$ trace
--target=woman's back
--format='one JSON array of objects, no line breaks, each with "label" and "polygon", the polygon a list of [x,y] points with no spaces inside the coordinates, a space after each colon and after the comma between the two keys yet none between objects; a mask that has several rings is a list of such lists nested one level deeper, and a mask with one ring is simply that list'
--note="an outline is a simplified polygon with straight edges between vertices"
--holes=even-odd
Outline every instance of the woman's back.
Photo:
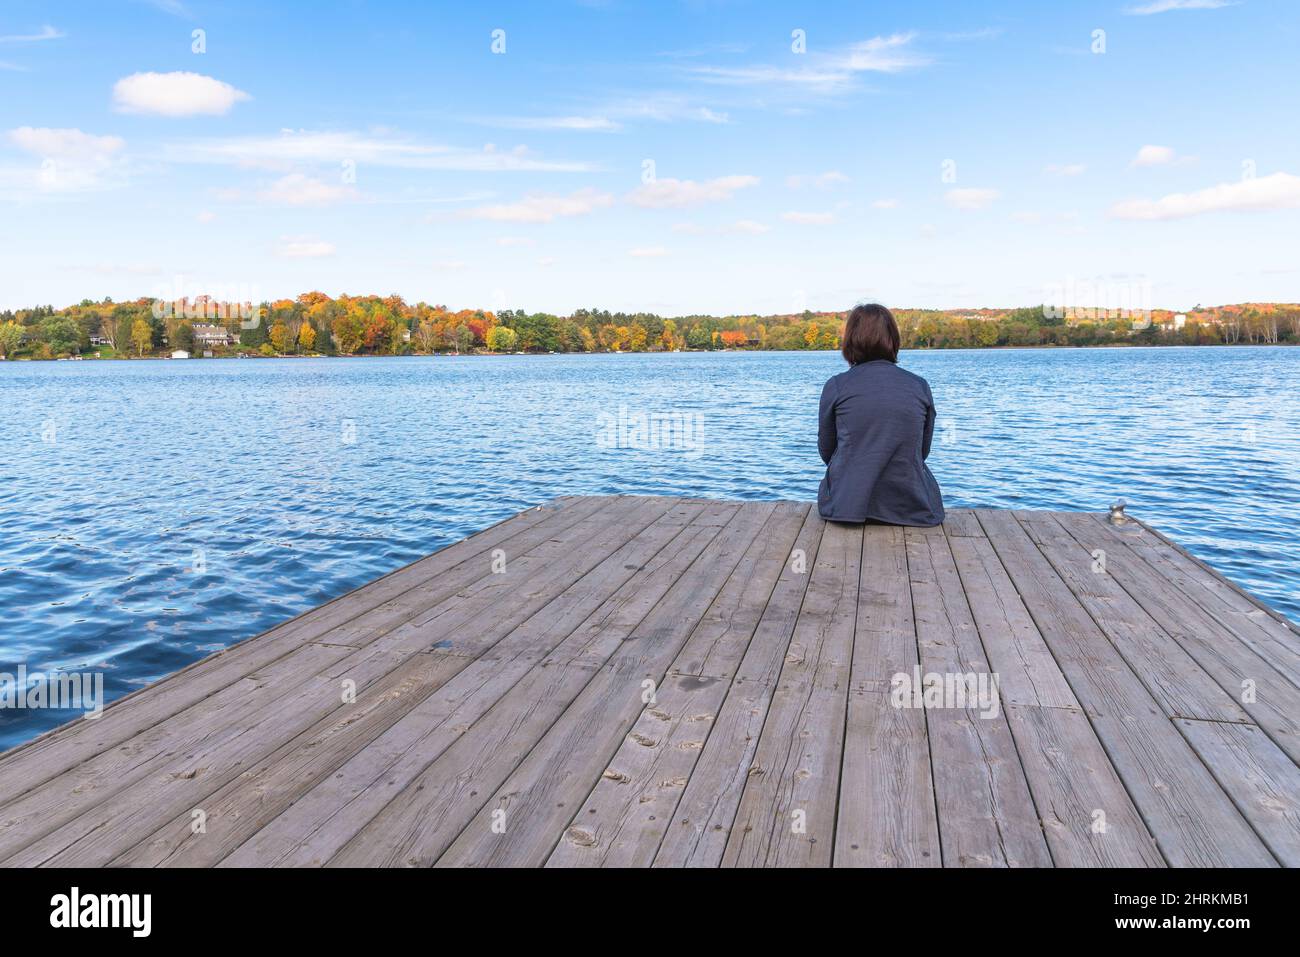
[{"label": "woman's back", "polygon": [[940,488],[926,465],[934,431],[935,411],[931,390],[924,379],[899,367],[887,357],[859,362],[827,382],[822,395],[819,416],[819,451],[828,468],[819,490],[819,512],[825,519],[846,522],[870,521],[913,526],[931,526],[943,523],[944,513]]}]

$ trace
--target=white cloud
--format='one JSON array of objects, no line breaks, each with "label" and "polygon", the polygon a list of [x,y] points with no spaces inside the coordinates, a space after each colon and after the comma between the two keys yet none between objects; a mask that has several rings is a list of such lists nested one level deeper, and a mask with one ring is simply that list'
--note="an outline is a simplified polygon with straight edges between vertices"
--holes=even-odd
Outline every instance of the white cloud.
[{"label": "white cloud", "polygon": [[987,208],[1001,195],[997,189],[979,188],[956,188],[947,191],[944,198],[948,205],[956,209],[967,210],[979,210]]},{"label": "white cloud", "polygon": [[752,234],[761,234],[770,231],[770,226],[753,220],[744,219],[736,222],[729,229],[734,232]]},{"label": "white cloud", "polygon": [[661,178],[642,185],[627,196],[628,201],[634,205],[649,208],[676,208],[729,200],[737,190],[759,185],[759,177],[745,175],[733,175],[700,182],[670,178]]},{"label": "white cloud", "polygon": [[844,91],[854,86],[857,75],[867,72],[895,73],[924,66],[931,62],[931,58],[910,48],[915,33],[901,33],[888,36],[878,36],[829,53],[808,53],[799,58],[808,61],[797,67],[762,65],[738,67],[705,66],[693,68],[692,72],[706,81],[734,85],[766,85],[798,88],[813,92],[832,93]]},{"label": "white cloud", "polygon": [[899,200],[892,198],[884,198],[873,201],[872,206],[873,208],[885,210],[898,208],[901,204]]},{"label": "white cloud", "polygon": [[211,223],[217,218],[215,213],[205,210],[198,213],[196,217],[197,222],[204,224]]},{"label": "white cloud", "polygon": [[1086,169],[1085,165],[1080,163],[1073,163],[1071,164],[1049,164],[1044,168],[1044,172],[1050,175],[1065,177],[1071,177],[1081,175]]},{"label": "white cloud", "polygon": [[336,251],[334,244],[308,237],[291,237],[283,236],[277,249],[277,255],[286,258],[320,258],[332,256]]},{"label": "white cloud", "polygon": [[1131,220],[1164,220],[1184,218],[1211,212],[1284,209],[1300,207],[1300,177],[1280,172],[1267,176],[1225,183],[1194,192],[1170,194],[1155,200],[1131,200],[1115,204],[1109,212],[1112,218]]},{"label": "white cloud", "polygon": [[154,114],[175,117],[202,115],[222,115],[229,112],[237,102],[251,99],[248,94],[224,82],[204,75],[188,72],[155,73],[148,72],[133,74],[118,81],[113,90],[115,108],[121,112]]},{"label": "white cloud", "polygon": [[67,35],[48,24],[43,26],[39,32],[32,34],[15,34],[0,36],[0,44],[8,44],[38,42],[62,38]]},{"label": "white cloud", "polygon": [[527,237],[519,237],[507,236],[498,238],[496,241],[499,246],[505,247],[528,246],[535,245],[535,240]]},{"label": "white cloud", "polygon": [[105,187],[115,175],[121,173],[122,162],[118,156],[125,144],[120,137],[92,135],[75,128],[34,128],[25,126],[8,131],[8,138],[17,148],[41,158],[40,168],[12,171],[18,187],[46,193],[67,193],[93,190]]},{"label": "white cloud", "polygon": [[1129,165],[1136,167],[1145,167],[1161,165],[1166,165],[1173,162],[1175,158],[1175,152],[1171,147],[1155,145],[1144,145],[1139,150]]},{"label": "white cloud", "polygon": [[1238,0],[1153,0],[1153,2],[1127,8],[1123,12],[1129,15],[1151,15],[1178,10],[1215,9],[1237,5]]},{"label": "white cloud", "polygon": [[542,223],[550,222],[557,218],[585,215],[597,209],[612,206],[613,200],[612,195],[588,188],[576,191],[566,196],[551,194],[536,194],[514,203],[489,205],[466,211],[461,215],[474,218],[505,222]]},{"label": "white cloud", "polygon": [[807,186],[822,189],[850,182],[850,177],[837,170],[833,170],[815,175],[801,175],[797,174],[787,177],[786,184],[790,189],[799,189]]},{"label": "white cloud", "polygon": [[353,132],[321,132],[283,129],[278,136],[200,139],[168,144],[164,147],[162,158],[177,162],[206,163],[288,170],[306,163],[327,164],[337,170],[342,162],[396,168],[453,171],[552,171],[573,172],[593,169],[590,164],[578,162],[551,162],[535,159],[518,151],[504,152],[494,148],[470,149],[418,142],[391,134],[366,135]]},{"label": "white cloud", "polygon": [[640,247],[629,250],[628,255],[637,258],[658,258],[668,255],[668,250],[662,246],[652,246],[650,247]]},{"label": "white cloud", "polygon": [[782,214],[781,218],[788,222],[804,225],[826,225],[834,223],[836,218],[833,212],[812,212],[790,211]]},{"label": "white cloud", "polygon": [[553,265],[558,261],[552,257],[542,257],[538,259],[537,264],[540,267],[546,268]]},{"label": "white cloud", "polygon": [[68,158],[85,158],[107,156],[121,150],[125,142],[117,136],[98,136],[73,128],[35,128],[26,126],[9,131],[9,139],[22,150],[45,157]]},{"label": "white cloud", "polygon": [[257,197],[264,202],[281,205],[304,206],[324,206],[347,200],[356,198],[357,192],[354,187],[338,184],[332,184],[298,173],[292,173],[278,180],[267,189],[260,192]]},{"label": "white cloud", "polygon": [[482,120],[483,125],[507,129],[550,131],[555,130],[607,132],[621,129],[620,124],[604,116],[587,116],[573,115],[567,116],[533,117],[490,117]]},{"label": "white cloud", "polygon": [[460,260],[442,260],[432,263],[433,269],[437,271],[458,271],[464,268],[466,263]]}]

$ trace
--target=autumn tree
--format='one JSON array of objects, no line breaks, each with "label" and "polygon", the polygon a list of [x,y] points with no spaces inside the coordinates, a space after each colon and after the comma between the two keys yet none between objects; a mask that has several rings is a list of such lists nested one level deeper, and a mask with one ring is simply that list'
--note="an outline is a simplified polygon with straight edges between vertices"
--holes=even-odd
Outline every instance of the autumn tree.
[{"label": "autumn tree", "polygon": [[313,349],[316,339],[316,332],[313,326],[309,323],[304,323],[299,330],[298,342],[301,349],[305,351],[309,351]]},{"label": "autumn tree", "polygon": [[143,317],[134,321],[131,331],[131,340],[135,347],[138,356],[142,356],[152,346],[153,332],[151,325]]}]

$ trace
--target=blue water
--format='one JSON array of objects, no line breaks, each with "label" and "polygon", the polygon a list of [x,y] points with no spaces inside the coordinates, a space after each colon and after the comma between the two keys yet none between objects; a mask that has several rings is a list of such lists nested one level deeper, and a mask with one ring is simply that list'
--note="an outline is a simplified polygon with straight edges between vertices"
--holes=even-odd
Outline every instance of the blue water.
[{"label": "blue water", "polygon": [[[691,353],[642,355],[0,363],[0,670],[105,670],[107,697],[114,698],[515,512],[560,494],[655,493],[750,499],[814,497],[822,468],[815,449],[816,405],[823,381],[844,367],[837,353]],[[1100,510],[1115,499],[1293,618],[1300,618],[1300,389],[1300,348],[941,351],[904,354],[902,364],[931,381],[941,423],[930,462],[950,505]],[[604,414],[622,405],[630,412],[681,412],[701,415],[702,439],[695,451],[607,448],[596,442]],[[72,716],[65,711],[0,711],[0,747],[12,746]]]}]

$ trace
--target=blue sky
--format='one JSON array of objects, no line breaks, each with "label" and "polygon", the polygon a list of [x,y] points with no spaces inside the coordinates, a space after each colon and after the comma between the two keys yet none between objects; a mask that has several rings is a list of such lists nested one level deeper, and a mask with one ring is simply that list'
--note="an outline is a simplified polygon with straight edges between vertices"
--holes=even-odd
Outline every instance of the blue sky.
[{"label": "blue sky", "polygon": [[871,297],[899,307],[1026,306],[1063,287],[1175,308],[1253,300],[1300,300],[1300,91],[1293,57],[1300,46],[1300,8],[1287,0],[1141,0],[1094,3],[762,3],[758,2],[294,3],[121,0],[5,2],[0,21],[0,307],[209,290],[273,299],[306,291],[391,294],[450,306],[570,311],[581,306],[715,314],[837,309]]}]

